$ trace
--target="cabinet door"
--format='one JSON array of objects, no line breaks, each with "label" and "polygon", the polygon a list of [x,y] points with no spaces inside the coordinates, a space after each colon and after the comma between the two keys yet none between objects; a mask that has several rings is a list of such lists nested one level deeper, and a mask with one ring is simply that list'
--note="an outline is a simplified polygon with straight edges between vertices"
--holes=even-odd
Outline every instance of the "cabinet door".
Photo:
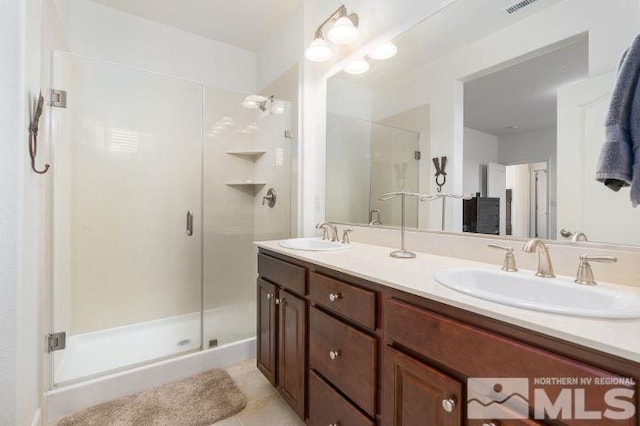
[{"label": "cabinet door", "polygon": [[279,319],[278,383],[280,391],[283,397],[303,420],[305,417],[306,368],[305,364],[306,344],[305,334],[306,326],[306,302],[281,288],[278,293]]},{"label": "cabinet door", "polygon": [[257,286],[257,367],[273,385],[276,385],[277,357],[277,310],[275,302],[277,295],[277,290],[276,286],[258,278]]},{"label": "cabinet door", "polygon": [[[462,385],[454,379],[388,346],[385,352],[385,360],[384,375],[385,379],[384,392],[384,424],[388,426],[425,426],[429,425],[448,426],[457,426],[462,424]],[[446,411],[443,401],[450,401]]]}]

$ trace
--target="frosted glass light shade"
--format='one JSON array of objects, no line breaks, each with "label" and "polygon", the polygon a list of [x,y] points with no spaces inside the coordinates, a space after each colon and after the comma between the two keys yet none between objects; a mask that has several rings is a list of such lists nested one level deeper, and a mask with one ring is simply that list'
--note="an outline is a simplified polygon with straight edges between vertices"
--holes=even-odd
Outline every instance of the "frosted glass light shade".
[{"label": "frosted glass light shade", "polygon": [[382,60],[390,58],[394,56],[397,52],[397,47],[393,43],[389,41],[381,44],[370,52],[367,54],[370,58],[378,60]]},{"label": "frosted glass light shade", "polygon": [[331,42],[338,44],[345,44],[353,42],[357,39],[359,35],[359,31],[350,18],[346,16],[343,16],[338,19],[328,33],[327,36]]},{"label": "frosted glass light shade", "polygon": [[361,74],[369,70],[370,65],[364,58],[360,58],[353,61],[347,65],[344,69],[346,73],[354,75]]},{"label": "frosted glass light shade", "polygon": [[323,62],[328,60],[332,57],[332,52],[326,41],[323,38],[319,37],[313,40],[307,49],[305,53],[306,58],[314,62]]}]

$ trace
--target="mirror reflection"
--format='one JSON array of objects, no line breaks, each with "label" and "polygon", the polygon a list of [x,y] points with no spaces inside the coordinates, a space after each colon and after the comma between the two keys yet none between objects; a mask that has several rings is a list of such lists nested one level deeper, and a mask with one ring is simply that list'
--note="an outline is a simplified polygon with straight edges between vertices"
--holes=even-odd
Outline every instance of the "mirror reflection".
[{"label": "mirror reflection", "polygon": [[[414,228],[447,231],[640,245],[640,220],[629,199],[628,188],[615,192],[595,180],[597,163],[605,138],[604,124],[614,86],[619,59],[640,29],[640,6],[636,0],[620,0],[614,3],[595,0],[539,0],[513,13],[507,13],[502,0],[457,0],[393,40],[398,54],[382,61],[368,57],[370,71],[355,76],[340,70],[327,80],[327,156],[326,219],[331,221],[397,227],[400,223],[400,203],[378,200],[382,194],[393,191],[418,192],[430,197],[407,199],[406,224]],[[438,192],[443,176],[435,176],[439,169],[433,159],[446,158],[446,182]],[[454,29],[446,22],[458,22]]]}]

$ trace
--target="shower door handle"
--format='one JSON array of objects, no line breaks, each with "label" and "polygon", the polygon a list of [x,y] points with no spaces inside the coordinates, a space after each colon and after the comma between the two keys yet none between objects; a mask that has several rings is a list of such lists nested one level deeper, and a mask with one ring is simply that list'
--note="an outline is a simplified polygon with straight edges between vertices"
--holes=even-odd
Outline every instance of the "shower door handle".
[{"label": "shower door handle", "polygon": [[187,211],[186,218],[186,235],[188,236],[192,236],[193,234],[193,214],[191,211]]}]

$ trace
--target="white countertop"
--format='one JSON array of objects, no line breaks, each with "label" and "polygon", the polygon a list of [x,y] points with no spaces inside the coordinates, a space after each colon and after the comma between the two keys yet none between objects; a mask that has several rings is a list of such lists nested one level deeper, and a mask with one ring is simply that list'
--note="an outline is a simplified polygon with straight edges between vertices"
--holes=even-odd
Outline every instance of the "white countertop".
[{"label": "white countertop", "polygon": [[287,249],[279,246],[279,241],[256,242],[258,247],[286,255],[290,257],[328,268],[399,290],[505,322],[640,363],[640,319],[624,319],[620,320],[585,318],[553,314],[516,308],[480,299],[457,292],[441,285],[433,279],[434,273],[440,269],[450,267],[478,267],[499,270],[499,266],[449,257],[418,253],[416,259],[396,259],[389,256],[390,248],[365,244],[353,243],[351,249],[338,252],[322,252]]}]

